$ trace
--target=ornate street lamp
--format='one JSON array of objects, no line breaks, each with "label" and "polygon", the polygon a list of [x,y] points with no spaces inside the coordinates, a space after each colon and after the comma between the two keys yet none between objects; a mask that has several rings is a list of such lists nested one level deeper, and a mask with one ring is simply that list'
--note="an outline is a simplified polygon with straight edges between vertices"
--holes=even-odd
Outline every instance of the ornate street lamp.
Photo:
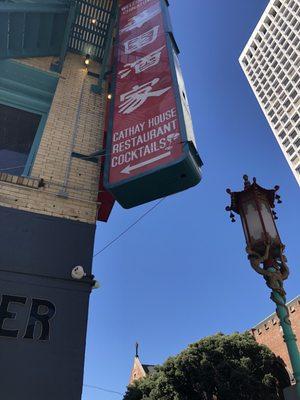
[{"label": "ornate street lamp", "polygon": [[240,215],[247,245],[246,250],[251,265],[256,272],[262,275],[265,279],[267,286],[272,289],[271,298],[276,304],[276,311],[280,321],[292,366],[294,375],[296,382],[296,390],[298,398],[300,399],[300,357],[295,335],[294,335],[289,318],[289,311],[286,305],[286,295],[282,282],[288,278],[289,272],[285,255],[283,254],[285,247],[282,243],[275,222],[277,216],[274,210],[275,206],[275,200],[281,204],[280,196],[275,193],[279,190],[279,186],[275,186],[271,191],[263,188],[256,183],[256,178],[253,178],[253,184],[250,183],[247,175],[244,175],[244,190],[240,192],[231,192],[230,188],[226,191],[231,195],[231,205],[225,208],[230,212],[231,221],[235,222],[235,213]]}]

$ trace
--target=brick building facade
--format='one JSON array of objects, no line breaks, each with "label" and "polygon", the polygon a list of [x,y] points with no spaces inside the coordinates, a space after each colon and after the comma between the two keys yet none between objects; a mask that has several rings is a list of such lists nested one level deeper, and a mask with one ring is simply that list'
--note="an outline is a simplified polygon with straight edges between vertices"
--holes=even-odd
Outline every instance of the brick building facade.
[{"label": "brick building facade", "polygon": [[[90,159],[85,156],[102,151],[107,100],[107,83],[101,79],[105,50],[109,56],[113,34],[109,27],[114,26],[112,7],[117,5],[115,1],[47,0],[0,2],[1,37],[0,50],[0,280],[0,342],[1,362],[0,369],[2,397],[6,400],[22,399],[27,400],[81,400],[89,297],[94,283],[92,272],[93,247],[97,219],[102,206],[102,193],[100,178],[103,157]],[[85,275],[76,280],[71,272],[77,265],[83,268]],[[90,54],[88,69],[86,62],[86,53]]]},{"label": "brick building facade", "polygon": [[[31,74],[44,74],[58,79],[39,143],[29,173],[16,175],[8,168],[0,171],[0,214],[1,228],[0,287],[2,298],[0,345],[3,363],[0,372],[2,379],[3,394],[6,400],[14,400],[21,397],[25,400],[44,399],[81,399],[87,316],[91,282],[87,279],[80,281],[72,280],[71,271],[77,265],[82,266],[87,276],[91,276],[93,245],[97,216],[102,202],[98,192],[101,162],[95,163],[73,157],[71,153],[90,154],[101,150],[103,141],[103,130],[106,95],[91,92],[91,85],[97,83],[97,79],[89,75],[84,65],[84,57],[71,53],[67,53],[61,74],[49,72],[53,57],[46,57],[2,61],[14,68],[23,68]],[[52,306],[53,312],[48,327],[48,334],[45,340],[38,319],[33,323],[31,340],[28,340],[29,325],[35,299],[42,299],[44,311],[39,307],[36,312],[42,319],[42,313],[50,314]],[[36,383],[28,385],[34,375]],[[94,62],[93,67],[100,69],[100,65]],[[17,104],[13,104],[12,110],[17,110]],[[2,99],[0,81],[0,105]],[[13,340],[6,336],[16,336]],[[18,383],[14,385],[16,374]]]},{"label": "brick building facade", "polygon": [[[97,79],[87,74],[87,70],[84,66],[83,57],[72,53],[68,53],[61,73],[58,78],[57,85],[47,119],[30,174],[25,177],[12,176],[8,171],[0,173],[0,206],[52,216],[65,218],[88,223],[95,223],[97,218],[97,211],[100,206],[97,202],[100,170],[99,165],[69,156],[73,152],[88,154],[101,150],[103,139],[103,128],[106,97],[91,92],[91,85],[97,83]],[[49,72],[50,66],[54,59],[49,57],[11,61],[14,63],[27,64],[29,68],[38,69],[48,74],[58,75]],[[98,64],[93,62],[93,69],[101,69]],[[38,182],[43,178],[43,184],[39,186]]]},{"label": "brick building facade", "polygon": [[154,371],[154,365],[144,364],[142,364],[139,358],[140,357],[136,355],[134,359],[134,362],[133,367],[131,371],[129,382],[129,384],[131,384],[135,381],[143,378],[150,374]]},{"label": "brick building facade", "polygon": [[[258,343],[266,346],[273,352],[283,360],[292,382],[293,382],[293,375],[290,361],[286,345],[283,339],[283,334],[279,319],[275,312],[273,313],[250,330],[250,332]],[[299,347],[300,339],[300,295],[286,304],[289,310],[290,316],[289,316],[296,339]],[[152,372],[154,368],[154,365],[150,365],[142,364],[137,354],[134,359],[134,363],[131,372],[129,382],[131,384],[136,380],[142,379]],[[285,394],[286,398],[291,400],[296,399],[293,386],[286,389]]]},{"label": "brick building facade", "polygon": [[[275,312],[254,327],[250,331],[258,343],[265,345],[273,351],[276,355],[281,357],[285,363],[288,371],[292,378],[292,372],[291,365],[286,346],[283,340],[283,336],[282,329],[280,325],[279,320]],[[296,336],[299,348],[300,338],[300,295],[295,298],[287,304],[289,310],[292,327]]]}]

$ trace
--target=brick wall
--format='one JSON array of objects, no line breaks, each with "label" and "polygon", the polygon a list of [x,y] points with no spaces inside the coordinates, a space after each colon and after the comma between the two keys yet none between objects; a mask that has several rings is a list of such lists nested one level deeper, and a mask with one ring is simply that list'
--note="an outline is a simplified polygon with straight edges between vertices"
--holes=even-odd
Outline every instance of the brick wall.
[{"label": "brick wall", "polygon": [[[70,156],[72,151],[84,154],[89,154],[101,149],[105,106],[105,97],[92,93],[90,89],[91,85],[96,83],[96,78],[88,76],[81,56],[69,53],[66,58],[49,114],[41,141],[39,146],[30,176],[34,181],[43,178],[45,186],[37,188],[32,185],[22,185],[12,182],[7,182],[11,179],[0,179],[0,206],[16,208],[22,210],[77,220],[90,223],[94,223],[96,219],[97,209],[100,205],[97,201],[100,166],[90,162],[75,158]],[[42,70],[48,70],[53,60],[52,56],[33,59],[25,59],[21,61]]]},{"label": "brick wall", "polygon": [[[284,361],[290,373],[292,371],[286,346],[285,342],[283,340],[282,328],[280,327],[279,320],[276,314],[276,312],[251,330],[252,333],[259,344],[263,344],[270,348],[276,355],[281,357]],[[300,296],[288,303],[290,318],[293,329],[297,339],[298,347],[300,342]]]},{"label": "brick wall", "polygon": [[135,357],[134,362],[133,368],[132,368],[129,381],[129,384],[131,384],[136,380],[142,379],[142,378],[146,377],[146,374],[141,363],[139,359],[139,357]]}]

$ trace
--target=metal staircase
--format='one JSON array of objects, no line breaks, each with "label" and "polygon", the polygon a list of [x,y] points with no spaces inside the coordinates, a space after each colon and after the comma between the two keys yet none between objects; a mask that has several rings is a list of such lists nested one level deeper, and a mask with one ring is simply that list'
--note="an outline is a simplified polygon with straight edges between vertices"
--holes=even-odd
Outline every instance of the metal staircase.
[{"label": "metal staircase", "polygon": [[84,55],[89,54],[91,58],[101,63],[106,57],[106,44],[110,44],[117,0],[0,0],[0,59],[51,56],[60,57],[52,66],[53,71],[60,72],[67,50]]},{"label": "metal staircase", "polygon": [[0,0],[0,59],[9,58],[35,57],[44,56],[55,56],[60,54],[70,7],[70,0],[45,0],[41,1],[35,0]]}]

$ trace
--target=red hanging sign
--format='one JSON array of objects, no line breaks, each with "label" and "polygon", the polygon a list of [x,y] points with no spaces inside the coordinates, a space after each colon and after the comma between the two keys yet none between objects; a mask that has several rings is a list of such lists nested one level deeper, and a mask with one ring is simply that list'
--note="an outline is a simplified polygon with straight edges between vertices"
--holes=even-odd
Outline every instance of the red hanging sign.
[{"label": "red hanging sign", "polygon": [[120,7],[119,38],[117,65],[113,128],[111,142],[111,150],[109,180],[109,185],[120,181],[137,176],[178,159],[182,153],[182,142],[172,79],[161,5],[159,0],[135,0]]},{"label": "red hanging sign", "polygon": [[116,52],[113,97],[113,104],[111,108],[112,119],[110,125],[107,151],[108,155],[105,170],[105,186],[123,207],[128,208],[184,190],[199,183],[201,176],[200,167],[202,163],[195,147],[192,123],[183,80],[177,56],[178,49],[169,24],[166,0],[121,0],[119,12],[119,28]]}]

